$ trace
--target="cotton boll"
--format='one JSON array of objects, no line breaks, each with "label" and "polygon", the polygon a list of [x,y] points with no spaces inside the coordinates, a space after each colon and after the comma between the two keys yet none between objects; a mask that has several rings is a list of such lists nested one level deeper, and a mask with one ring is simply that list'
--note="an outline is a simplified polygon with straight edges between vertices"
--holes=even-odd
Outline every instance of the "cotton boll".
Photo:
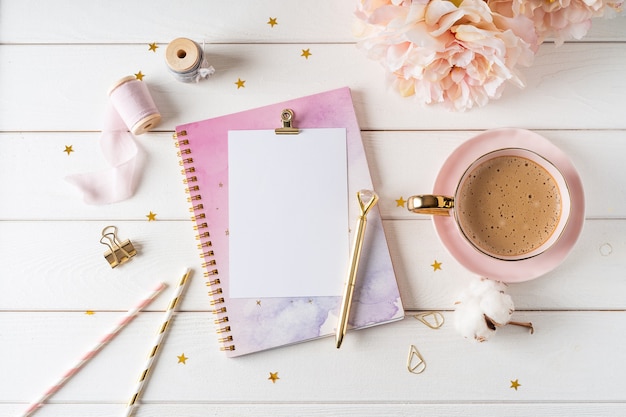
[{"label": "cotton boll", "polygon": [[[514,304],[512,298],[504,292],[506,285],[502,283],[484,278],[480,278],[471,282],[467,290],[461,294],[455,308],[454,320],[456,329],[463,337],[482,342],[488,340],[495,332],[496,328],[511,323],[511,317],[514,310]],[[526,326],[532,329],[531,323],[512,323]]]},{"label": "cotton boll", "polygon": [[504,326],[510,321],[514,308],[513,300],[509,295],[499,291],[491,291],[484,294],[483,295],[480,301],[480,308],[487,318],[491,320],[495,326]]},{"label": "cotton boll", "polygon": [[464,337],[469,339],[473,339],[480,342],[488,340],[495,331],[496,330],[489,327],[484,315],[480,308],[480,302],[478,298],[473,297],[457,303],[454,318],[454,324],[457,331]]},{"label": "cotton boll", "polygon": [[497,292],[502,291],[506,288],[504,284],[500,282],[481,277],[480,279],[473,280],[470,284],[469,289],[469,293],[474,296],[479,297],[486,293]]}]

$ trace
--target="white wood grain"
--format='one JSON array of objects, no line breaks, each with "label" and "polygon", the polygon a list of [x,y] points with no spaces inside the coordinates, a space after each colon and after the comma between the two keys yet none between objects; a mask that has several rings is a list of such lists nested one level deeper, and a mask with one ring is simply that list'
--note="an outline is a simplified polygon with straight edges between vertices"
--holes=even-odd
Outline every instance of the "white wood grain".
[{"label": "white wood grain", "polygon": [[[207,311],[210,307],[193,230],[190,221],[96,221],[43,221],[0,222],[0,269],[8,279],[0,280],[0,310],[74,310],[110,310],[125,311],[156,283],[162,281],[174,286],[185,267],[192,267],[195,272],[181,309]],[[509,286],[509,291],[520,310],[601,310],[626,309],[624,271],[626,267],[626,220],[587,220],[580,240],[563,264],[539,279]],[[451,310],[460,293],[474,276],[466,271],[446,252],[429,220],[389,221],[383,222],[405,308],[409,310]],[[139,251],[136,257],[124,265],[112,270],[103,257],[106,247],[99,243],[102,229],[109,224],[117,224],[121,239],[130,239]],[[160,298],[149,309],[165,308],[168,299]],[[441,270],[434,271],[431,265],[436,260],[442,263]],[[38,255],[38,262],[32,262],[33,253]]]},{"label": "white wood grain", "polygon": [[[626,396],[620,382],[626,366],[621,345],[613,342],[613,333],[626,329],[626,313],[622,312],[516,312],[515,319],[533,322],[535,333],[513,326],[503,327],[490,341],[480,344],[464,340],[454,331],[452,313],[445,313],[446,322],[440,330],[431,330],[412,317],[392,324],[349,333],[341,350],[336,350],[331,337],[229,360],[220,352],[204,313],[178,313],[143,397],[145,403],[255,404],[272,403],[284,404],[357,402],[418,404],[435,402],[449,405],[461,402],[511,403],[547,401],[568,402],[626,402]],[[44,316],[38,313],[14,312],[0,315],[1,328],[13,330],[0,346],[4,377],[14,382],[5,386],[0,394],[0,402],[27,402],[47,387],[51,375],[58,375],[118,317],[119,313],[98,312],[91,317],[82,313],[57,313]],[[117,403],[121,410],[129,394],[162,315],[156,312],[142,314],[60,391],[54,397],[54,403]],[[419,375],[409,373],[406,365],[410,344],[417,347],[427,363],[426,371]],[[273,383],[268,380],[269,372],[277,372],[280,379]],[[518,390],[511,389],[511,380],[517,380],[521,385]],[[184,353],[188,359],[185,364],[179,363],[177,357]]]},{"label": "white wood grain", "polygon": [[[626,398],[621,381],[626,369],[623,354],[626,330],[626,183],[623,94],[626,89],[626,16],[595,20],[587,37],[556,48],[551,42],[542,45],[532,67],[522,69],[528,85],[521,91],[510,85],[501,99],[467,113],[451,113],[436,107],[424,108],[388,89],[382,69],[359,50],[351,29],[356,2],[270,0],[263,2],[188,1],[183,4],[161,0],[135,2],[62,0],[58,2],[0,1],[0,375],[0,416],[18,415],[158,280],[172,286],[43,407],[36,416],[107,416],[122,414],[174,286],[186,266],[195,271],[146,391],[137,416],[382,416],[626,416]],[[329,338],[229,360],[218,349],[199,258],[171,133],[176,125],[345,86],[351,88],[396,273],[408,317],[400,322],[348,334],[340,352]],[[507,287],[517,306],[514,319],[534,322],[536,334],[511,326],[500,329],[492,341],[477,345],[464,340],[453,330],[453,303],[471,276],[440,245],[430,220],[407,212],[395,200],[430,190],[442,161],[463,141],[487,128],[516,127],[536,130],[565,151],[579,170],[585,188],[587,211],[582,237],[566,261],[543,278]],[[134,198],[99,208],[82,204],[79,193],[62,179],[68,174],[106,168],[98,147],[108,88],[116,79],[141,71],[164,118],[158,130],[136,138],[142,152],[142,180]],[[163,57],[167,43],[178,36],[206,42],[205,51],[217,74],[196,86],[179,83],[167,71]],[[131,239],[140,252],[131,262],[112,270],[103,258],[104,246],[98,243],[103,226],[117,224],[121,239]],[[440,331],[428,329],[410,315],[421,310],[443,310],[447,322]],[[428,362],[425,373],[416,376],[405,370],[409,345],[415,344]],[[269,372],[280,373],[275,385],[268,380]],[[246,79],[245,89],[236,89],[237,78]],[[515,378],[522,384],[517,391],[509,387]],[[152,41],[159,44],[156,54],[147,48]],[[145,215],[157,212],[157,221],[149,222]],[[186,364],[177,363],[182,352],[189,358]],[[62,150],[71,144],[75,152],[68,156]],[[300,55],[303,49],[311,49],[309,60]],[[430,267],[435,260],[442,263],[441,271]],[[277,26],[266,23],[276,16]]]},{"label": "white wood grain", "polygon": [[[0,41],[5,43],[119,43],[168,42],[176,37],[183,36],[212,43],[281,42],[356,42],[351,29],[357,1],[312,0],[293,2],[274,0],[259,2],[224,2],[219,0],[185,3],[180,7],[171,7],[171,3],[166,0],[156,0],[149,3],[114,0],[106,2],[83,2],[79,0],[64,0],[64,10],[49,2],[39,2],[35,0],[23,0],[15,2],[6,1],[2,3],[0,11],[4,22],[0,27]],[[612,41],[625,39],[623,29],[625,16],[618,16],[612,19],[595,19],[589,32],[584,39],[591,41]],[[267,23],[270,17],[277,18],[277,25],[272,27]]]},{"label": "white wood grain", "polygon": [[[146,215],[151,211],[157,214],[157,220],[189,220],[191,216],[177,152],[171,133],[148,133],[134,138],[140,150],[137,168],[140,182],[133,198],[116,204],[95,206],[86,204],[79,190],[64,179],[69,175],[106,170],[110,168],[100,150],[100,132],[65,133],[59,132],[17,132],[12,133],[0,133],[0,140],[4,145],[5,152],[0,153],[0,194],[13,198],[11,205],[6,199],[0,206],[0,219],[31,220],[39,219],[58,220],[82,219],[91,220],[109,219],[124,220],[147,220]],[[45,160],[47,172],[43,175],[39,168]],[[71,144],[73,151],[69,156],[64,150]]]},{"label": "white wood grain", "polygon": [[[295,42],[353,42],[351,27],[356,3],[349,1],[338,2],[329,0],[321,1],[310,0],[294,2],[287,2],[278,0],[259,2],[224,2],[217,0],[184,3],[175,8],[166,0],[128,3],[122,0],[84,3],[76,0],[65,0],[64,5],[73,13],[65,13],[55,5],[31,0],[20,2],[3,2],[1,9],[3,24],[0,28],[0,39],[4,43],[129,43],[159,42],[165,43],[182,36],[212,43],[268,42],[272,43]],[[278,19],[274,28],[267,23],[270,17]]]},{"label": "white wood grain", "polygon": [[[412,97],[404,98],[387,87],[382,67],[370,60],[352,44],[246,44],[212,45],[206,51],[217,72],[211,79],[198,85],[183,84],[175,80],[165,67],[162,47],[155,53],[149,51],[147,45],[0,45],[0,66],[4,74],[0,81],[0,111],[3,115],[0,124],[1,131],[98,131],[102,129],[102,120],[109,87],[119,78],[141,71],[164,120],[159,129],[173,130],[176,124],[212,117],[348,85],[352,90],[358,119],[363,130],[439,130],[480,129],[512,126],[536,129],[624,129],[626,124],[618,105],[626,85],[626,43],[575,43],[556,48],[549,44],[541,46],[533,67],[523,69],[528,85],[523,91],[511,85],[494,105],[462,113],[448,112],[437,106],[423,108]],[[306,60],[300,53],[306,47],[313,55]],[[238,89],[235,83],[240,78],[246,81],[245,87]],[[40,62],[46,62],[44,78]]]},{"label": "white wood grain", "polygon": [[[274,416],[278,417],[307,416],[350,416],[359,417],[367,415],[391,415],[399,417],[412,417],[417,415],[451,417],[518,416],[548,417],[561,416],[590,416],[623,417],[626,406],[621,402],[610,403],[604,402],[566,403],[555,402],[519,403],[490,403],[464,402],[452,404],[412,403],[388,403],[378,404],[363,402],[357,404],[349,403],[317,403],[290,404],[274,403],[235,404],[187,404],[173,403],[143,404],[137,413],[138,417],[184,416],[193,417],[217,416],[224,417],[239,417],[243,415],[253,417]],[[108,404],[51,404],[39,410],[36,416],[47,417],[61,416],[70,417],[83,417],[87,415],[95,417],[109,417],[119,412],[121,406]],[[0,412],[4,415],[19,415],[23,410],[23,405],[0,404]]]},{"label": "white wood grain", "polygon": [[[0,179],[0,195],[12,196],[14,203],[0,205],[0,219],[31,220],[39,219],[62,220],[76,219],[93,220],[103,219],[140,220],[150,211],[156,212],[160,220],[188,220],[189,214],[176,149],[170,133],[148,133],[135,138],[141,150],[140,184],[133,198],[113,205],[91,206],[83,203],[80,192],[65,180],[67,175],[109,168],[99,149],[99,132],[40,132],[0,133],[4,149],[0,156]],[[396,200],[402,197],[406,200],[411,195],[430,192],[439,169],[451,152],[464,141],[476,135],[480,131],[365,131],[362,135],[375,188],[381,196],[379,205],[383,218],[412,220],[420,217],[397,205]],[[581,176],[585,193],[587,218],[626,218],[626,167],[616,155],[626,155],[626,143],[623,130],[536,131],[562,149],[570,158]],[[45,159],[47,163],[47,174],[42,176],[38,168]],[[64,151],[66,145],[72,145],[74,152],[68,156]]]}]

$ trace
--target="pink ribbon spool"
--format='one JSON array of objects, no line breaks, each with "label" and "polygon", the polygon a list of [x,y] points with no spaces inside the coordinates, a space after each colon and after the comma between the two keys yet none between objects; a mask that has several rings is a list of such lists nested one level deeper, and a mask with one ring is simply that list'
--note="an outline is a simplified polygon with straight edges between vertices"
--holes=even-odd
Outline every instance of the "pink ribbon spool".
[{"label": "pink ribbon spool", "polygon": [[119,115],[132,133],[136,135],[142,134],[150,130],[159,124],[161,120],[161,116],[148,90],[146,84],[132,76],[127,76],[116,82],[109,90],[109,95],[111,102]]}]

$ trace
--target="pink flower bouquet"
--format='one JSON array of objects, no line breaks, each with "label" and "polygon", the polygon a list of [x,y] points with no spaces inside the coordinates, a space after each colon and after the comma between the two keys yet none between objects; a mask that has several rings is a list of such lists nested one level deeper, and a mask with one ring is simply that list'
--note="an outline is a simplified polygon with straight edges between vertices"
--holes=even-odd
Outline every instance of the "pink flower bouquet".
[{"label": "pink flower bouquet", "polygon": [[[507,81],[521,87],[525,86],[517,66],[530,66],[540,44],[548,37],[554,37],[558,45],[568,38],[579,38],[585,34],[593,17],[602,16],[607,4],[604,0],[381,0],[361,0],[356,13],[357,18],[356,35],[362,39],[358,45],[366,50],[369,57],[381,63],[389,75],[394,86],[403,96],[415,95],[420,102],[427,104],[440,103],[450,110],[462,111],[487,104],[489,100],[500,97]],[[618,3],[611,3],[611,7],[618,8]]]}]

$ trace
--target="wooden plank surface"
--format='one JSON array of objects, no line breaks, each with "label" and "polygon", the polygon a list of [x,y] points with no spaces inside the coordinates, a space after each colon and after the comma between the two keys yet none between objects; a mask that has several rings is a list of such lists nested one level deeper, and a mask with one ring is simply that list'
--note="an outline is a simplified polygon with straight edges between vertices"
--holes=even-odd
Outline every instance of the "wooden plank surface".
[{"label": "wooden plank surface", "polygon": [[[587,38],[556,47],[550,42],[542,45],[532,67],[522,69],[527,85],[523,90],[508,86],[502,98],[481,109],[454,114],[437,107],[424,108],[388,89],[381,66],[367,59],[352,34],[354,2],[273,0],[262,2],[189,1],[181,5],[163,0],[147,1],[0,1],[0,383],[0,415],[18,415],[157,282],[164,281],[171,287],[43,407],[36,416],[120,416],[136,381],[172,290],[185,266],[195,272],[136,416],[336,415],[340,416],[413,415],[483,416],[626,415],[626,397],[620,380],[626,371],[624,351],[626,328],[626,175],[626,120],[623,116],[623,97],[626,90],[626,16],[595,20]],[[175,148],[171,137],[176,125],[345,86],[351,88],[374,185],[381,197],[379,205],[407,316],[404,321],[348,334],[341,351],[328,338],[229,360],[219,351]],[[453,328],[454,302],[472,277],[442,246],[429,219],[411,214],[395,200],[430,191],[440,166],[457,145],[488,128],[515,127],[536,130],[566,152],[580,173],[585,190],[586,214],[581,239],[561,266],[541,278],[507,287],[516,304],[515,320],[534,322],[535,334],[511,325],[498,330],[494,339],[480,345],[463,339]],[[157,130],[135,138],[142,154],[141,183],[134,198],[107,206],[86,206],[77,191],[63,179],[68,175],[107,167],[98,146],[109,86],[120,77],[141,71],[164,120]],[[168,73],[163,57],[168,42],[177,37],[188,37],[202,43],[216,74],[199,84],[181,84]],[[120,237],[131,239],[139,251],[136,259],[113,271],[105,261],[99,233],[109,224],[118,226]],[[430,330],[411,315],[430,310],[442,311],[446,320],[441,330]],[[408,372],[406,364],[410,345],[417,346],[428,366],[420,376]],[[274,384],[267,377],[277,371],[279,378]],[[245,88],[236,88],[238,78],[246,80]],[[159,44],[156,53],[147,48],[151,42]],[[312,51],[308,59],[301,56],[303,48]],[[156,221],[147,221],[149,212],[157,213]],[[266,23],[276,16],[277,26]]]},{"label": "wooden plank surface", "polygon": [[[621,75],[626,71],[626,45],[622,42],[566,44],[558,48],[548,43],[541,46],[532,69],[521,69],[526,79],[526,88],[521,89],[509,84],[496,105],[452,114],[437,106],[424,108],[411,97],[403,98],[387,86],[382,68],[352,44],[319,43],[271,44],[217,44],[206,48],[207,57],[217,72],[208,81],[197,85],[182,84],[174,79],[166,67],[163,56],[166,45],[162,44],[156,53],[149,51],[147,41],[143,44],[120,45],[110,44],[0,45],[0,91],[6,92],[0,97],[0,131],[100,131],[109,87],[122,77],[141,72],[163,117],[159,130],[173,130],[177,124],[212,117],[348,85],[352,90],[357,116],[363,130],[439,130],[480,129],[512,126],[533,129],[625,129],[626,122],[615,103],[621,100],[626,81]],[[302,49],[309,49],[313,55],[307,59],[301,56]],[[46,62],[46,77],[41,76],[40,62]],[[244,88],[236,88],[238,78],[246,81]]]},{"label": "wooden plank surface", "polygon": [[[351,43],[355,41],[352,29],[356,4],[347,0],[341,2],[306,0],[291,2],[272,0],[257,2],[244,2],[225,5],[221,0],[211,0],[185,3],[182,7],[174,7],[166,0],[156,0],[149,3],[137,2],[129,3],[123,0],[100,1],[85,3],[79,0],[64,0],[64,7],[72,13],[62,12],[58,5],[30,0],[16,2],[3,2],[1,8],[3,23],[0,27],[0,42],[5,43],[94,43],[100,44],[158,42],[165,43],[182,36],[210,43],[288,43],[308,42]],[[600,20],[593,24],[585,40],[594,41],[623,41],[624,15],[610,19]],[[277,18],[277,25],[268,30],[268,21],[271,16]],[[98,22],[94,25],[94,16],[98,16]]]},{"label": "wooden plank surface", "polygon": [[[332,339],[326,338],[286,349],[278,349],[230,360],[219,351],[204,313],[178,313],[143,399],[147,403],[170,402],[222,404],[347,402],[352,403],[436,402],[447,404],[476,401],[487,402],[590,401],[616,402],[625,400],[626,396],[620,382],[626,366],[623,360],[623,345],[614,343],[613,331],[623,331],[626,327],[626,312],[520,312],[514,317],[522,321],[531,321],[535,327],[534,334],[515,326],[502,327],[494,338],[483,344],[473,343],[459,337],[452,325],[452,314],[445,313],[446,323],[438,330],[430,329],[411,316],[398,323],[349,333],[341,350],[336,349]],[[3,325],[18,328],[1,348],[3,355],[14,358],[4,367],[6,376],[15,382],[3,388],[2,401],[26,402],[46,388],[49,381],[41,377],[61,374],[69,363],[102,332],[112,325],[120,313],[98,312],[92,316],[81,313],[54,313],[42,320],[40,314],[19,312],[2,314]],[[159,326],[161,313],[144,313],[55,396],[55,402],[104,403],[124,403],[143,364],[141,359],[146,355],[145,343]],[[426,370],[418,375],[407,372],[407,357],[411,345],[416,345],[426,362]],[[269,372],[278,372],[279,379],[275,384],[268,380]],[[177,357],[184,353],[188,359],[185,364],[179,363]],[[516,390],[510,388],[513,379],[522,385]],[[73,339],[73,346],[68,346],[65,339]]]}]

